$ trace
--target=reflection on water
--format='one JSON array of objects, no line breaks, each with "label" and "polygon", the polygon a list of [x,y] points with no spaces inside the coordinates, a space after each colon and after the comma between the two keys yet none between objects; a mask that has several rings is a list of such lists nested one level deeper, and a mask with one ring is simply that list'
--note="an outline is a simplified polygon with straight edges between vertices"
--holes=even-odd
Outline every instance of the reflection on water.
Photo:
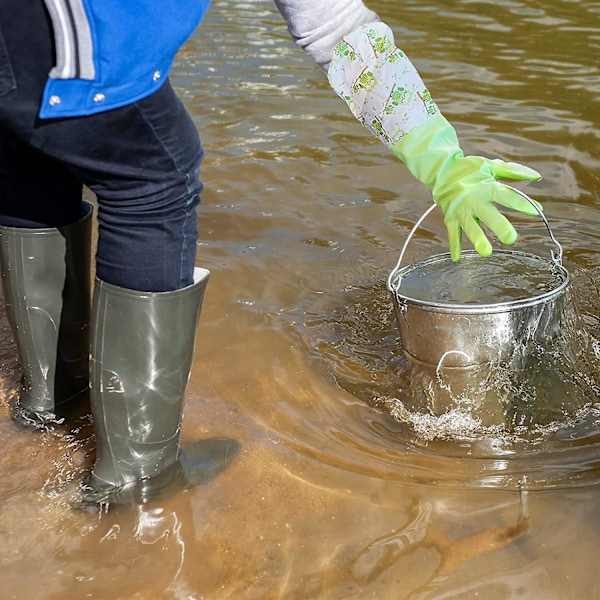
[{"label": "reflection on water", "polygon": [[[385,281],[408,232],[430,202],[428,194],[384,148],[359,127],[329,89],[321,73],[291,43],[271,2],[215,0],[207,19],[181,54],[172,79],[198,126],[206,150],[198,264],[213,271],[205,299],[183,428],[183,444],[214,437],[235,438],[243,448],[234,462],[212,482],[138,511],[122,509],[95,516],[71,508],[77,484],[94,457],[89,421],[40,435],[19,432],[9,420],[7,407],[17,394],[19,373],[5,322],[0,329],[0,383],[3,396],[0,418],[0,596],[20,600],[53,599],[390,598],[582,599],[597,596],[600,589],[594,561],[597,550],[600,428],[595,345],[600,336],[598,293],[599,127],[600,74],[598,66],[600,4],[596,2],[468,1],[374,0],[370,3],[393,27],[404,50],[415,60],[439,105],[456,126],[466,152],[525,162],[545,177],[526,190],[541,203],[562,246],[590,350],[568,369],[557,359],[541,376],[534,360],[527,377],[501,373],[516,401],[507,405],[485,401],[467,407],[445,371],[440,384],[424,367],[410,362],[399,346],[398,331]],[[407,260],[416,261],[446,250],[443,224],[434,216],[426,223]],[[544,225],[518,214],[519,250],[537,253],[546,240]],[[462,387],[480,384],[498,394],[498,387],[475,371]],[[545,408],[526,386],[544,387]],[[527,483],[529,519],[522,514],[524,475]],[[451,410],[461,409],[460,437]]]}]

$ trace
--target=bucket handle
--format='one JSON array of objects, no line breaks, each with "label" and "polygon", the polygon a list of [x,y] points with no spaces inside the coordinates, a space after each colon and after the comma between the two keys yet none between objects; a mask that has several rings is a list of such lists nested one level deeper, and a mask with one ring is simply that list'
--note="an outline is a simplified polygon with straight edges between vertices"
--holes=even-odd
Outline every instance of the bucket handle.
[{"label": "bucket handle", "polygon": [[[393,282],[393,277],[400,268],[409,243],[416,232],[423,222],[438,205],[432,204],[415,223],[408,236],[402,248],[397,262],[395,267],[391,272],[387,280],[387,286],[390,291],[397,294],[401,283],[401,278],[398,278],[396,286]],[[534,208],[544,223],[551,240],[556,245],[556,250],[550,249],[551,260],[558,266],[562,266],[563,249],[560,243],[556,239],[552,231],[548,221],[538,205],[526,194],[520,190],[510,185],[504,184],[507,187],[517,193],[529,202]]]}]

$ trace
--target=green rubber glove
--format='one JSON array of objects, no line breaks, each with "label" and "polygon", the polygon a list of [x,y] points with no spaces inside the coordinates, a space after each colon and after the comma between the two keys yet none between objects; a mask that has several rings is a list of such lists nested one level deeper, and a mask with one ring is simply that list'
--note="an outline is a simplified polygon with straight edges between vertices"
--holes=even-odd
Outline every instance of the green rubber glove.
[{"label": "green rubber glove", "polygon": [[498,210],[497,205],[531,215],[537,215],[536,208],[522,196],[496,179],[503,178],[517,180],[538,180],[542,177],[535,171],[522,165],[475,156],[465,157],[459,145],[455,130],[440,112],[410,60],[394,43],[393,33],[385,23],[373,22],[362,26],[344,37],[335,49],[328,71],[329,82],[338,95],[343,98],[356,118],[385,144],[403,161],[414,176],[430,188],[434,202],[443,209],[452,261],[460,260],[462,232],[468,237],[482,256],[490,256],[492,247],[480,224],[484,224],[505,244],[515,243],[517,233],[506,217]]},{"label": "green rubber glove", "polygon": [[485,257],[492,254],[492,246],[479,223],[485,224],[498,238],[502,243],[510,245],[516,241],[518,234],[510,222],[494,205],[499,205],[529,215],[538,215],[536,208],[521,195],[499,182],[498,178],[518,180],[540,180],[541,175],[529,167],[496,159],[489,159],[477,156],[464,156],[453,127],[442,115],[438,114],[412,130],[392,146],[392,152],[404,162],[413,175],[431,189],[434,202],[442,208],[452,260],[457,263],[460,258],[462,233],[466,235],[480,255]]}]

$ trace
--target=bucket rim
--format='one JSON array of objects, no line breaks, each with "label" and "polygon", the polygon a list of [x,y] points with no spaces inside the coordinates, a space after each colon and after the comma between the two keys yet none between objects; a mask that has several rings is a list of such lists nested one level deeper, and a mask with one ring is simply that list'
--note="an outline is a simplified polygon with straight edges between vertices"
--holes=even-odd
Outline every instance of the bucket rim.
[{"label": "bucket rim", "polygon": [[[490,313],[500,313],[547,303],[564,292],[570,283],[570,275],[568,270],[560,263],[549,260],[537,255],[519,251],[498,249],[494,251],[495,255],[501,254],[515,256],[522,256],[538,260],[549,265],[553,271],[559,272],[562,282],[553,289],[536,296],[514,300],[482,304],[452,303],[435,302],[426,300],[417,299],[400,293],[399,286],[394,287],[394,283],[403,275],[413,270],[418,266],[426,265],[436,261],[451,259],[450,253],[448,252],[431,256],[423,260],[397,269],[391,273],[387,286],[392,295],[394,300],[403,306],[409,305],[434,312],[469,314]],[[463,257],[480,256],[475,250],[468,250],[463,252]]]}]

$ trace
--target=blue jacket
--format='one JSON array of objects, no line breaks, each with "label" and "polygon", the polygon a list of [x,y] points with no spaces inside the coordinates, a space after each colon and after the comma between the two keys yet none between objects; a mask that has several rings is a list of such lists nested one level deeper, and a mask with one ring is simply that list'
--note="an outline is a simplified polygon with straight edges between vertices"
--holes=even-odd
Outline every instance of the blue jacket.
[{"label": "blue jacket", "polygon": [[52,20],[56,47],[56,65],[51,71],[47,80],[39,113],[40,118],[53,118],[88,115],[124,106],[149,95],[159,88],[167,78],[177,51],[196,28],[208,7],[210,0],[44,0]]}]

